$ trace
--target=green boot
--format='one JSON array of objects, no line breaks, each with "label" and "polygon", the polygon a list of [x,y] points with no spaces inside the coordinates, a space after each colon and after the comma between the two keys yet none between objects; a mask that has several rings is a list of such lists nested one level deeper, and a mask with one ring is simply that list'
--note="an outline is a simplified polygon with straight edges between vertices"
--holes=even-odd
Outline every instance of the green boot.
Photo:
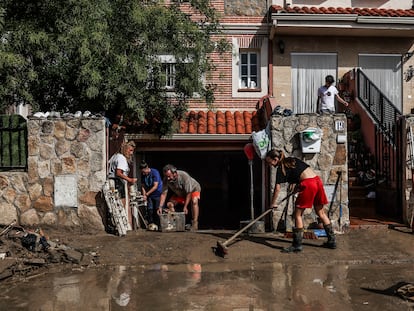
[{"label": "green boot", "polygon": [[302,245],[303,235],[304,231],[303,228],[294,228],[293,231],[293,241],[291,246],[286,248],[284,248],[283,247],[282,252],[286,253],[297,252],[301,252],[302,250]]},{"label": "green boot", "polygon": [[332,225],[330,224],[328,225],[324,225],[324,228],[327,235],[328,241],[323,244],[323,248],[324,247],[332,249],[336,249],[337,245],[336,246],[336,241],[335,234],[332,228]]}]

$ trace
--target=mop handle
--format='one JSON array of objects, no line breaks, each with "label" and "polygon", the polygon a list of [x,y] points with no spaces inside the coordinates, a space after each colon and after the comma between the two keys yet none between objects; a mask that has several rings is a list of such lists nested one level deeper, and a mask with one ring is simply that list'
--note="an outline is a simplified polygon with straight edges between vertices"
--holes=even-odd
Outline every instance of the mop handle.
[{"label": "mop handle", "polygon": [[223,243],[224,245],[225,246],[231,242],[236,238],[242,233],[246,230],[252,226],[259,220],[265,216],[273,210],[274,209],[269,209],[267,210],[259,216],[244,227],[238,231],[230,238]]},{"label": "mop handle", "polygon": [[[257,221],[261,219],[269,213],[274,210],[274,208],[270,208],[272,209],[269,209],[264,212],[259,216],[244,227],[242,228],[238,231],[231,237],[222,244],[225,246],[231,242],[242,233],[249,228],[254,225]],[[289,198],[296,193],[298,192],[296,191],[293,192],[289,194],[278,203],[280,204]]]},{"label": "mop handle", "polygon": [[251,160],[249,160],[250,174],[250,200],[251,216],[251,220],[255,219],[254,218],[254,202],[253,195],[254,197],[253,178],[253,161]]}]

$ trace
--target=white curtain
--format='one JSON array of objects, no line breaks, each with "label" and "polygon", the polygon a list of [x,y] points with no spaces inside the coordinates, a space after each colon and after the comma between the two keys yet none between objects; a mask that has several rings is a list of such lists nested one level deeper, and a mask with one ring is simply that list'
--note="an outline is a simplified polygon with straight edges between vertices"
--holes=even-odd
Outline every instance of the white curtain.
[{"label": "white curtain", "polygon": [[401,111],[402,107],[402,76],[401,63],[402,59],[401,55],[378,54],[374,55],[370,54],[359,54],[359,66],[368,77],[394,105],[397,108]]},{"label": "white curtain", "polygon": [[337,65],[337,53],[291,53],[292,67],[292,100],[293,112],[298,114],[305,113],[315,113],[318,111],[317,102],[317,92],[319,87],[325,84],[325,77],[328,75],[332,75],[336,81]]}]

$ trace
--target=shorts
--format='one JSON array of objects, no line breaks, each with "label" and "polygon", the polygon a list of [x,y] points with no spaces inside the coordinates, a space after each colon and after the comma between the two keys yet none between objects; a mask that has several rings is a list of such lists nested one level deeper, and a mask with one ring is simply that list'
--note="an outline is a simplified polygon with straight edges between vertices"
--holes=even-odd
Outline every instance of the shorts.
[{"label": "shorts", "polygon": [[[185,203],[185,197],[181,197],[174,195],[169,199],[169,202],[171,202],[175,205],[180,204],[180,205],[184,205]],[[199,201],[200,197],[200,192],[193,192],[192,191],[191,196],[192,199],[197,198]]]},{"label": "shorts", "polygon": [[335,112],[334,110],[326,109],[321,109],[320,112],[320,114],[334,114]]},{"label": "shorts", "polygon": [[118,192],[119,198],[122,199],[126,198],[125,185],[123,181],[119,178],[110,178],[113,179],[115,184],[115,188]]},{"label": "shorts", "polygon": [[299,193],[295,203],[296,208],[311,208],[315,206],[328,204],[328,200],[324,189],[322,181],[318,175],[316,177],[305,179],[300,182],[299,189]]}]

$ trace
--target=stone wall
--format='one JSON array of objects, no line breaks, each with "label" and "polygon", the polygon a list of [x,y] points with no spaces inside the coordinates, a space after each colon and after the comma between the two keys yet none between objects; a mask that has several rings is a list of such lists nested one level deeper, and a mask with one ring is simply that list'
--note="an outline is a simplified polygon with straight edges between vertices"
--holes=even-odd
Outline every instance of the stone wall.
[{"label": "stone wall", "polygon": [[21,226],[49,226],[73,228],[81,228],[85,230],[103,230],[105,221],[100,192],[103,184],[106,179],[106,130],[104,118],[39,118],[31,117],[28,121],[28,172],[0,172],[0,224],[7,224],[16,219]]},{"label": "stone wall", "polygon": [[[300,158],[310,165],[321,178],[329,199],[332,197],[333,190],[338,177],[338,172],[342,172],[342,180],[339,184],[335,200],[332,207],[333,213],[329,216],[336,231],[344,231],[349,225],[348,190],[347,142],[342,140],[346,137],[347,129],[347,120],[344,114],[327,115],[307,114],[299,114],[286,117],[278,115],[272,116],[270,122],[271,126],[272,148],[283,149],[287,156],[294,156]],[[300,133],[308,128],[318,128],[322,130],[321,144],[319,153],[302,153],[302,147]],[[304,214],[305,228],[316,220],[316,216],[313,210],[308,209]],[[293,225],[292,222],[293,204],[291,203],[288,210],[287,217],[287,228],[291,229]],[[284,204],[274,214],[273,224],[277,224],[281,216]],[[271,169],[271,189],[274,188],[276,169]],[[342,208],[341,225],[341,229],[338,222],[340,215],[339,201],[341,204]],[[279,198],[280,199],[286,196],[286,189],[285,185]],[[329,203],[326,208],[327,213],[329,209]]]},{"label": "stone wall", "polygon": [[264,0],[224,0],[225,15],[248,16],[265,16],[268,8],[267,5],[270,5]]}]

